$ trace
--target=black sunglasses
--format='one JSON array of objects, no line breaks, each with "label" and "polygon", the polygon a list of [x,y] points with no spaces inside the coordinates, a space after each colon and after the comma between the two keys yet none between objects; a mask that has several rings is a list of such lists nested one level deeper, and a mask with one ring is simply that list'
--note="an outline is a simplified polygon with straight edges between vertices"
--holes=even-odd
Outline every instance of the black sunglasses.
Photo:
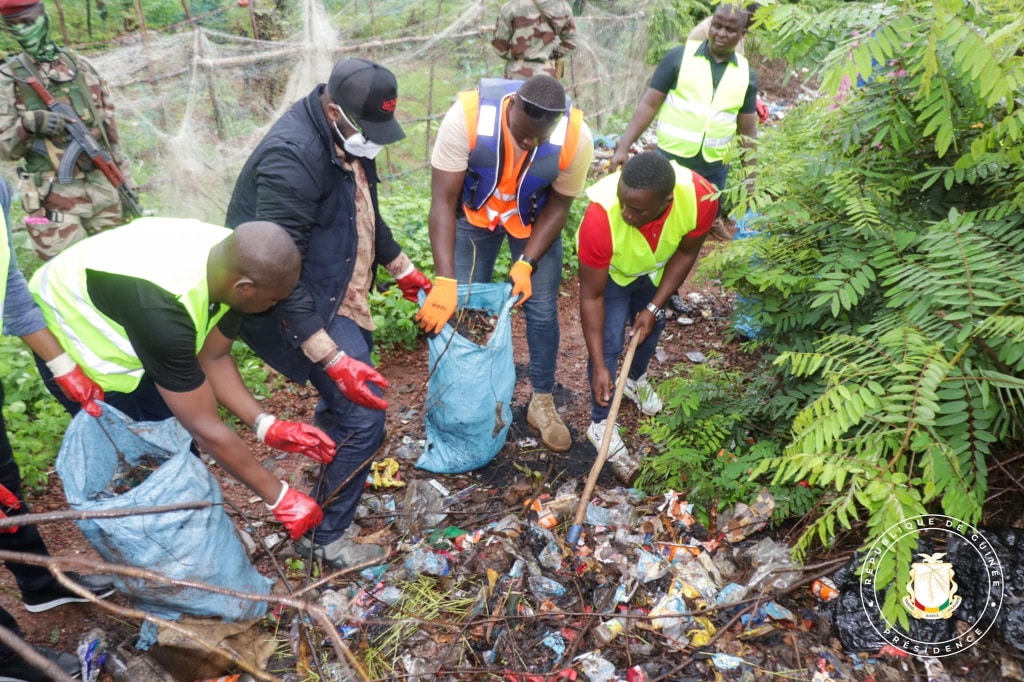
[{"label": "black sunglasses", "polygon": [[529,101],[517,93],[518,100],[522,106],[522,109],[526,116],[537,121],[553,122],[562,116],[564,112],[563,110],[552,110]]}]

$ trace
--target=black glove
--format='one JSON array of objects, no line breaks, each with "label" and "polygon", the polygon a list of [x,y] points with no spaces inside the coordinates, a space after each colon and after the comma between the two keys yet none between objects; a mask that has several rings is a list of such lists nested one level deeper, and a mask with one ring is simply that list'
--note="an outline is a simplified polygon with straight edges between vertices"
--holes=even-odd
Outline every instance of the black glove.
[{"label": "black glove", "polygon": [[65,130],[66,119],[63,115],[46,110],[32,110],[24,113],[21,117],[24,129],[31,134],[49,137],[56,136],[63,134]]}]

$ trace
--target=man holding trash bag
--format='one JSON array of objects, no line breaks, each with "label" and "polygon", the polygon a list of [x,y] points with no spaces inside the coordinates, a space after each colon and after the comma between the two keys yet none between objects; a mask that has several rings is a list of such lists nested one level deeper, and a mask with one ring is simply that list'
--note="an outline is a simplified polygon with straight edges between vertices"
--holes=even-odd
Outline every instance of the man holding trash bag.
[{"label": "man holding trash bag", "polygon": [[571,106],[559,81],[542,73],[523,81],[483,79],[476,90],[461,93],[440,124],[431,159],[432,175],[429,231],[436,275],[433,286],[415,319],[427,333],[438,333],[457,310],[457,283],[490,282],[502,242],[507,238],[514,262],[508,275],[513,284],[512,295],[525,310],[533,394],[527,410],[527,421],[539,430],[543,444],[553,451],[568,451],[571,446],[571,435],[559,415],[552,396],[559,343],[558,298],[562,269],[562,233],[573,199],[584,188],[593,153],[592,135],[579,110]]},{"label": "man holding trash bag", "polygon": [[[250,222],[233,230],[192,220],[144,217],[113,231],[101,233],[70,247],[37,271],[29,284],[50,329],[71,357],[105,392],[105,401],[136,420],[160,421],[175,416],[194,438],[225,470],[258,494],[295,539],[320,522],[323,511],[310,497],[290,488],[260,465],[238,434],[218,418],[218,402],[256,431],[258,438],[270,447],[303,454],[325,464],[334,459],[335,445],[328,436],[311,425],[280,420],[266,413],[245,386],[229,350],[244,315],[263,312],[288,295],[298,280],[301,262],[297,248],[282,227],[268,222]],[[36,359],[49,391],[74,415],[80,406],[67,400],[51,379],[64,368]]]},{"label": "man holding trash bag", "polygon": [[642,339],[632,360],[623,394],[633,400],[644,414],[651,415],[661,410],[661,400],[647,380],[646,372],[665,325],[664,306],[678,290],[696,262],[701,247],[718,211],[717,189],[697,173],[669,161],[656,152],[644,152],[630,159],[621,170],[602,179],[586,190],[591,201],[577,234],[580,284],[580,314],[589,357],[588,364],[592,395],[591,423],[586,435],[599,452],[604,437],[612,438],[608,448],[608,461],[615,475],[628,483],[639,463],[631,459],[615,424],[606,424],[618,357],[623,348],[626,325]]}]

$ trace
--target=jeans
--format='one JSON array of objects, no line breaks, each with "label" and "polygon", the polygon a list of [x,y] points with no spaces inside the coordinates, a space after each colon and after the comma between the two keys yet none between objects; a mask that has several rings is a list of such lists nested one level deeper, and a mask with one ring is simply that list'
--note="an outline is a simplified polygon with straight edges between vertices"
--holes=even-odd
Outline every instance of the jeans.
[{"label": "jeans", "polygon": [[[625,328],[652,299],[658,289],[648,277],[643,275],[624,287],[619,285],[609,278],[606,285],[604,297],[603,360],[614,382],[618,358],[623,349],[625,336]],[[653,330],[637,348],[627,376],[635,381],[646,372],[650,361],[654,354],[665,326],[665,318],[657,322]],[[607,418],[611,406],[601,406],[597,404],[591,390],[591,418],[593,422],[601,422]],[[588,359],[588,377],[592,376],[592,364]]]},{"label": "jeans", "polygon": [[[319,365],[314,365],[309,379],[320,395],[315,416],[316,423],[339,445],[334,461],[323,469],[311,495],[323,506],[324,520],[314,531],[313,539],[317,545],[325,545],[341,537],[352,521],[370,469],[369,465],[363,466],[377,451],[384,438],[386,415],[385,411],[363,407],[350,401],[342,394],[333,381]],[[362,329],[349,317],[335,316],[327,331],[339,348],[352,358],[371,364],[372,333]],[[381,395],[381,390],[374,384],[367,384],[376,395]]]},{"label": "jeans", "polygon": [[[560,340],[558,318],[558,294],[561,281],[563,248],[560,234],[537,263],[531,278],[533,294],[523,305],[526,318],[527,342],[530,356],[529,373],[534,393],[553,393],[558,350]],[[503,240],[507,238],[513,262],[522,254],[528,239],[511,237],[501,225],[492,230],[471,225],[462,215],[458,217],[454,253],[456,279],[460,283],[486,283],[492,280],[495,263]]]},{"label": "jeans", "polygon": [[[20,489],[20,470],[13,456],[13,451],[7,434],[5,420],[0,412],[0,482],[22,501],[21,508],[15,511],[4,510],[9,517],[30,513]],[[21,526],[15,533],[0,533],[0,550],[50,556],[38,530],[38,526]],[[21,592],[42,590],[56,584],[56,580],[45,567],[6,561],[5,566],[12,573]],[[16,621],[7,611],[0,607],[0,626],[10,629],[16,634],[20,634]],[[14,652],[6,645],[0,642],[0,661]],[[4,398],[3,387],[0,383],[0,405]]]}]

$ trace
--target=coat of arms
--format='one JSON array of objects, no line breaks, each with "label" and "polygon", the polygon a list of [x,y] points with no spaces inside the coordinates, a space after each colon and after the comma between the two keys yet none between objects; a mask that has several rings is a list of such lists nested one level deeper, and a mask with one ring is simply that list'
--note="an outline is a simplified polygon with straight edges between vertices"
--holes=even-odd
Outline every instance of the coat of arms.
[{"label": "coat of arms", "polygon": [[951,563],[939,561],[945,556],[944,552],[930,554],[919,554],[923,561],[912,563],[910,571],[910,580],[906,586],[907,595],[901,602],[915,619],[948,619],[959,606],[962,600],[957,594],[958,587],[954,580],[954,571]]}]

